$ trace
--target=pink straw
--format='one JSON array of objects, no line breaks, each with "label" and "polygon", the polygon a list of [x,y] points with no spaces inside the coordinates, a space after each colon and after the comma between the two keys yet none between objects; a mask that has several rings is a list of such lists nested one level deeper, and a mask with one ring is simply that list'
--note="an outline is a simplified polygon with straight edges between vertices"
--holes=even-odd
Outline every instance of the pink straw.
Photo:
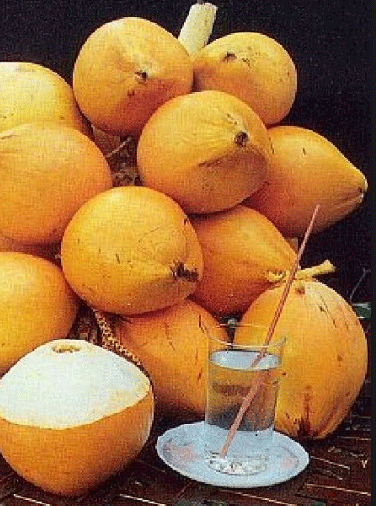
[{"label": "pink straw", "polygon": [[[269,344],[275,329],[277,323],[283,308],[296,273],[299,268],[301,258],[305,248],[320,206],[318,203],[314,210],[302,242],[287,280],[280,300],[275,312],[270,326],[267,333],[264,344],[265,346]],[[225,457],[239,427],[243,418],[258,390],[262,384],[265,376],[269,372],[268,371],[260,371],[257,381],[253,384],[244,398],[236,417],[228,432],[225,442],[220,453],[220,457]],[[262,357],[261,352],[252,365],[255,366]]]}]

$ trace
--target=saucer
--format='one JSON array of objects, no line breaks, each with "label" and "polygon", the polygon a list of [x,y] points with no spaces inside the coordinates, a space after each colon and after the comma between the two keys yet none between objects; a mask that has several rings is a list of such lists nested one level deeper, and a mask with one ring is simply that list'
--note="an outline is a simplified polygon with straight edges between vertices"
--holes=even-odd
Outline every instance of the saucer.
[{"label": "saucer", "polygon": [[228,475],[214,470],[207,465],[202,452],[203,444],[201,438],[205,422],[196,422],[189,424],[184,424],[168,430],[157,439],[156,448],[159,457],[171,468],[182,475],[194,480],[210,485],[237,488],[249,488],[274,485],[289,480],[301,472],[309,464],[309,455],[301,445],[287,436],[275,431],[272,452],[268,465],[267,470],[258,474],[248,475]]}]

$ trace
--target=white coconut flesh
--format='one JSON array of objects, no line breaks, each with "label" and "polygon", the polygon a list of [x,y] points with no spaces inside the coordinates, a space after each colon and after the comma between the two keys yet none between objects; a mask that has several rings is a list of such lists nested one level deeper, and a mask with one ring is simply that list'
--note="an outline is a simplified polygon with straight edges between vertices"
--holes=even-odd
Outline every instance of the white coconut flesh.
[{"label": "white coconut flesh", "polygon": [[0,380],[0,417],[11,423],[42,428],[63,429],[89,424],[133,406],[147,395],[151,387],[149,379],[138,367],[117,354],[85,341],[69,339],[59,339],[40,346],[19,360]]}]

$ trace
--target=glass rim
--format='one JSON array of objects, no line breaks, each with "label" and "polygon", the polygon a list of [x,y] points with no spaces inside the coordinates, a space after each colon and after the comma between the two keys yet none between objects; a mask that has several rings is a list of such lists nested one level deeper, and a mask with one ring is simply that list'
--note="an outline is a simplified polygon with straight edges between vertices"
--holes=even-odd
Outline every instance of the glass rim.
[{"label": "glass rim", "polygon": [[[272,340],[268,343],[263,342],[257,343],[235,343],[229,340],[224,341],[210,334],[210,329],[223,328],[227,330],[229,327],[227,323],[218,322],[212,325],[205,326],[205,331],[208,341],[212,341],[222,346],[225,345],[230,345],[234,349],[255,349],[259,350],[266,349],[273,347],[282,347],[286,343],[287,339],[287,332],[283,329],[277,332],[283,335],[277,340]],[[259,324],[255,323],[243,323],[239,322],[233,326],[234,330],[235,330],[237,326],[247,328],[254,328],[265,329],[265,338],[270,325]]]}]

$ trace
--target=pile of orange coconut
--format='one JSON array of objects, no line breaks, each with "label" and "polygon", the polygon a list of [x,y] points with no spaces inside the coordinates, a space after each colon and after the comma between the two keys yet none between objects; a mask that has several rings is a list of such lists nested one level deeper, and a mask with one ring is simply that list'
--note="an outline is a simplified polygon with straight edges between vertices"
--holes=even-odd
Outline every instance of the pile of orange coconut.
[{"label": "pile of orange coconut", "polygon": [[[297,70],[289,53],[273,37],[257,32],[237,32],[209,41],[217,9],[212,3],[194,3],[177,37],[151,20],[125,16],[94,29],[77,53],[70,84],[53,71],[33,62],[0,62],[0,375],[0,452],[14,470],[27,480],[52,493],[75,496],[87,493],[130,464],[144,448],[156,417],[203,418],[206,374],[206,328],[230,315],[247,322],[270,323],[314,207],[321,205],[312,233],[326,229],[359,207],[368,188],[365,176],[330,141],[318,133],[287,122],[299,85]],[[298,270],[278,324],[288,332],[275,428],[295,438],[320,439],[333,432],[348,413],[364,381],[368,359],[364,332],[350,304],[315,276],[333,269],[327,265]],[[71,335],[83,307],[107,323],[112,346],[103,346],[104,337],[94,342]],[[134,172],[125,185],[117,182],[112,161],[119,154],[121,167]],[[127,352],[139,359],[142,367],[127,358]],[[219,329],[218,340],[227,337]]]}]

